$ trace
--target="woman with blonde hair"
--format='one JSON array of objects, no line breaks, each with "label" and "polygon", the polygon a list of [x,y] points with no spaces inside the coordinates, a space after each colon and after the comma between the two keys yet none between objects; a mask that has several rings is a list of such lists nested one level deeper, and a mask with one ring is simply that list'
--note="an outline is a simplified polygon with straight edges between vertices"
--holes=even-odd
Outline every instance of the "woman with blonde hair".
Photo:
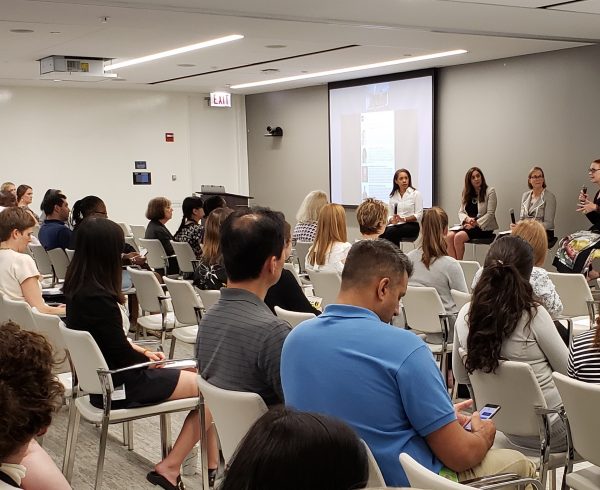
[{"label": "woman with blonde hair", "polygon": [[387,218],[387,207],[385,203],[379,200],[371,198],[366,198],[358,207],[356,211],[356,216],[360,231],[363,239],[378,239],[381,234],[385,231]]},{"label": "woman with blonde hair", "polygon": [[520,220],[533,219],[541,223],[546,231],[548,239],[554,238],[554,222],[556,210],[556,197],[547,188],[544,172],[542,168],[538,166],[533,166],[528,174],[528,184],[529,190],[524,193],[522,197],[520,215]]},{"label": "woman with blonde hair", "polygon": [[318,219],[320,211],[328,202],[328,198],[325,192],[318,190],[314,190],[307,195],[300,206],[296,216],[297,222],[292,235],[293,240],[304,242],[313,242],[316,236]]},{"label": "woman with blonde hair", "polygon": [[333,271],[341,274],[343,269],[346,257],[351,246],[347,241],[347,236],[345,210],[341,205],[332,203],[324,206],[319,215],[317,231],[315,240],[308,253],[306,259],[306,269],[309,271]]},{"label": "woman with blonde hair", "polygon": [[448,216],[442,208],[434,207],[424,213],[421,225],[421,234],[418,248],[406,254],[413,265],[413,273],[409,280],[410,286],[434,287],[437,291],[447,313],[457,313],[458,309],[451,295],[452,289],[467,293],[468,289],[462,269],[458,261],[448,255],[446,237],[448,230]]}]

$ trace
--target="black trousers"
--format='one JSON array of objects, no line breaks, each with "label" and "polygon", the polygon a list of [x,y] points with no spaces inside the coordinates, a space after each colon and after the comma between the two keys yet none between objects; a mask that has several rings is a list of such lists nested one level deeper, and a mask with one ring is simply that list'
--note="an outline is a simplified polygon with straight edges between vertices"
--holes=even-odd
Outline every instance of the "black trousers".
[{"label": "black trousers", "polygon": [[380,236],[380,238],[383,238],[399,246],[401,239],[408,238],[417,238],[420,230],[420,226],[418,222],[409,222],[401,224],[387,226],[384,232]]}]

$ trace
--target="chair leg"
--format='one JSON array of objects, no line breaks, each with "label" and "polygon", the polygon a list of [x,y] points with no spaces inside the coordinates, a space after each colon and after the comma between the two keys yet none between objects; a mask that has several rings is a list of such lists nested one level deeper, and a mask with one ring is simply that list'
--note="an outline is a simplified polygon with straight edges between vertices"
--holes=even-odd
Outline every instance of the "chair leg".
[{"label": "chair leg", "polygon": [[169,359],[173,359],[175,350],[176,338],[175,338],[172,333],[171,337],[171,341],[169,353]]},{"label": "chair leg", "polygon": [[67,432],[67,438],[65,446],[65,451],[64,455],[62,473],[70,484],[73,472],[75,449],[77,441],[80,415],[75,405],[74,398],[71,402],[69,409],[69,418]]},{"label": "chair leg", "polygon": [[129,421],[122,424],[123,434],[123,445],[128,447],[128,450],[132,451],[134,449],[133,436],[133,421]]},{"label": "chair leg", "polygon": [[100,442],[97,465],[96,477],[94,489],[96,490],[100,490],[102,485],[103,471],[108,432],[109,421],[108,417],[103,417],[102,424]]},{"label": "chair leg", "polygon": [[170,418],[169,414],[160,414],[160,427],[161,443],[162,459],[166,458],[172,448],[171,439],[171,431]]},{"label": "chair leg", "polygon": [[199,408],[200,424],[200,431],[201,435],[200,439],[201,461],[202,476],[201,483],[201,490],[209,490],[208,471],[208,449],[206,425],[205,405],[201,395],[200,394],[201,403]]}]

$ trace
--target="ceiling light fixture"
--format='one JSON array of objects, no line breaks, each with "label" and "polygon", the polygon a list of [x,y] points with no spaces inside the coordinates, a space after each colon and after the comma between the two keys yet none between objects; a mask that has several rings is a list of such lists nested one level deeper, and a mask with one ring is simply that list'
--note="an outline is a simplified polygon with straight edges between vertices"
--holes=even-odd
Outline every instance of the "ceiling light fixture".
[{"label": "ceiling light fixture", "polygon": [[262,81],[233,85],[230,87],[233,89],[238,89],[262,86],[293,81],[320,77],[341,74],[351,72],[371,69],[421,61],[456,55],[468,53],[466,50],[461,49],[459,50],[447,51],[425,55],[380,62],[366,65],[362,65],[319,72]]},{"label": "ceiling light fixture", "polygon": [[235,34],[199,43],[161,52],[150,55],[132,59],[130,60],[105,66],[103,70],[109,71],[133,65],[151,61],[192,51],[242,39],[244,36]]}]

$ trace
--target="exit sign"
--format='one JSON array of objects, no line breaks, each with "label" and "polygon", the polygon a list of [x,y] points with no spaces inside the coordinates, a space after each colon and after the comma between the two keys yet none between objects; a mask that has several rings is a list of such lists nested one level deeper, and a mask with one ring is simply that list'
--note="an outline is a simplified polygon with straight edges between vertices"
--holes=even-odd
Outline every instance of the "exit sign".
[{"label": "exit sign", "polygon": [[231,94],[227,92],[211,92],[210,95],[210,107],[231,107]]}]

